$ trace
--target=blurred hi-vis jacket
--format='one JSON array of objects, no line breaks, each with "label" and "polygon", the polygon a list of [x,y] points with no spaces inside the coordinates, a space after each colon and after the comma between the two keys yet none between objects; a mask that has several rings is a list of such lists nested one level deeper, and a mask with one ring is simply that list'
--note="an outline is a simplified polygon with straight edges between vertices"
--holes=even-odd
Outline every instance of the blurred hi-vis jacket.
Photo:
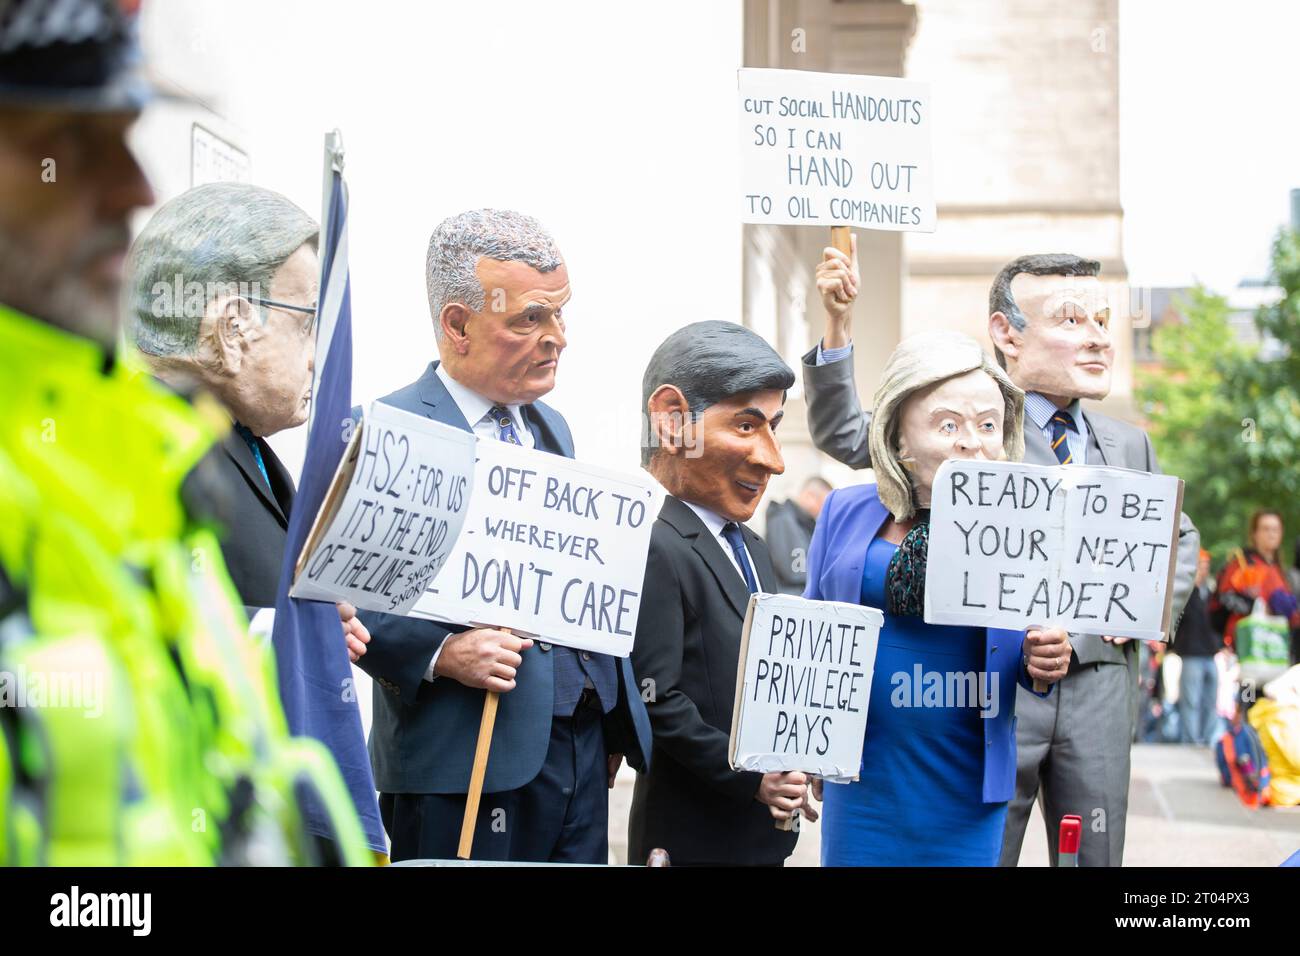
[{"label": "blurred hi-vis jacket", "polygon": [[6,359],[5,413],[0,419],[0,865],[175,865],[316,863],[320,845],[303,830],[298,801],[303,789],[315,790],[335,825],[334,844],[341,862],[361,865],[373,860],[337,768],[319,742],[289,736],[277,694],[273,655],[250,637],[213,533],[193,518],[182,503],[182,484],[226,426],[217,407],[192,406],[92,343],[0,305],[0,352]]}]

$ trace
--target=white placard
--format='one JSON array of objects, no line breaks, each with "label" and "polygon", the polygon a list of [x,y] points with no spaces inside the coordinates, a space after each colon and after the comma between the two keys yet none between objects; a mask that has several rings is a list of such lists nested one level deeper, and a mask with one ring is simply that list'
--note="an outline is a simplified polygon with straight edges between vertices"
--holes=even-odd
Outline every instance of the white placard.
[{"label": "white placard", "polygon": [[796,771],[815,773],[835,782],[858,780],[877,644],[883,617],[878,609],[838,602],[814,601],[790,595],[756,594],[750,600],[743,632],[732,721],[729,757],[732,769],[761,772]]},{"label": "white placard", "polygon": [[381,403],[373,403],[353,434],[301,556],[290,596],[325,601],[349,601],[356,607],[406,615],[447,560],[470,510],[475,468],[475,437],[469,433]]},{"label": "white placard", "polygon": [[412,610],[413,615],[449,623],[510,628],[520,634],[575,648],[625,657],[630,654],[636,629],[651,530],[663,492],[648,474],[619,472],[499,441],[480,441],[477,446],[476,483],[465,528],[443,571]]},{"label": "white placard", "polygon": [[1031,626],[1059,626],[1070,632],[1163,640],[1169,629],[1172,580],[1176,562],[1183,484],[1179,478],[1117,468],[1080,466],[1039,466],[1022,463],[947,460],[934,479],[925,596],[925,622],[1023,630]]},{"label": "white placard", "polygon": [[932,107],[928,83],[887,77],[750,68],[738,70],[741,159],[741,219],[745,223],[839,226],[898,231],[933,232],[936,226],[931,139]]}]

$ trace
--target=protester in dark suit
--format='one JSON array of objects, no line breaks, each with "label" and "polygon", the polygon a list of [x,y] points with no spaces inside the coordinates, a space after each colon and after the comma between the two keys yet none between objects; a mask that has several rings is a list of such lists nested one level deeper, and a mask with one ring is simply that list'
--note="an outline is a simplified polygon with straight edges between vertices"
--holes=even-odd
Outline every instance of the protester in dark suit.
[{"label": "protester in dark suit", "polygon": [[[193,188],[161,206],[133,244],[128,260],[128,332],[154,375],[178,391],[210,395],[229,418],[230,431],[187,477],[183,490],[189,505],[219,526],[222,557],[258,636],[270,636],[294,491],[293,479],[265,439],[304,422],[308,414],[314,358],[318,271],[316,222],[282,195],[248,184],[218,183]],[[326,742],[340,764],[372,849],[382,853],[386,847],[363,748],[361,719],[354,700],[333,692],[325,695],[330,730]],[[350,647],[363,648],[369,637],[350,604],[338,605],[343,635]],[[335,859],[328,835],[317,833],[324,860]]]},{"label": "protester in dark suit", "polygon": [[[308,414],[315,348],[314,330],[319,266],[316,250],[319,228],[313,219],[283,196],[258,186],[218,182],[189,190],[159,208],[133,245],[127,265],[131,304],[127,330],[155,375],[178,390],[203,390],[215,397],[232,419],[231,429],[214,455],[204,481],[212,516],[223,526],[222,551],[233,582],[250,613],[275,606],[289,513],[295,491],[292,478],[265,439],[304,423]],[[357,621],[347,627],[355,643],[367,637]]]},{"label": "protester in dark suit", "polygon": [[823,503],[832,490],[824,479],[814,476],[805,481],[796,497],[783,501],[770,502],[765,515],[765,538],[772,556],[778,591],[801,596],[806,586],[808,551]]},{"label": "protester in dark suit", "polygon": [[[373,638],[358,664],[375,678],[371,756],[393,860],[455,857],[486,690],[501,694],[473,844],[474,859],[544,862],[607,863],[608,791],[624,753],[633,767],[643,767],[649,750],[649,724],[628,661],[521,638],[498,629],[453,627],[423,620],[362,612]],[[570,296],[567,269],[552,238],[535,219],[514,212],[483,209],[451,217],[433,231],[426,264],[429,298],[441,357],[416,381],[380,401],[478,435],[481,440],[504,440],[572,458],[573,440],[563,416],[538,400],[553,388],[558,362],[566,343],[563,309]]]},{"label": "protester in dark suit", "polygon": [[[155,376],[181,392],[202,391],[214,397],[230,418],[231,430],[187,478],[184,493],[192,505],[220,525],[220,544],[225,564],[257,634],[269,637],[284,554],[289,515],[295,492],[293,479],[267,442],[268,436],[300,426],[307,419],[314,365],[318,273],[318,223],[286,198],[259,186],[218,182],[193,188],[161,206],[133,244],[127,264],[129,299],[128,332]],[[363,734],[355,701],[337,693],[325,695],[336,732],[331,745],[347,778],[373,850],[386,849],[362,746]],[[339,604],[342,631],[352,657],[364,651],[369,636],[350,604]],[[354,740],[352,755],[338,742]]]},{"label": "protester in dark suit", "polygon": [[651,424],[643,433],[642,464],[669,492],[653,529],[632,664],[647,693],[654,743],[650,770],[637,777],[629,825],[629,856],[641,860],[656,846],[666,849],[673,864],[729,864],[780,865],[793,850],[798,833],[776,829],[772,821],[786,819],[806,801],[805,774],[737,772],[729,768],[728,747],[742,628],[750,593],[775,591],[775,576],[763,541],[742,524],[754,514],[770,476],[784,472],[784,465],[775,433],[794,374],[763,339],[735,323],[709,320],[676,331],[658,347],[644,374],[642,402]]},{"label": "protester in dark suit", "polygon": [[[1150,440],[1140,429],[1081,406],[1080,399],[1100,400],[1108,394],[1114,349],[1109,326],[1110,316],[1097,262],[1068,254],[1018,257],[999,272],[990,291],[989,333],[997,356],[1013,382],[1025,391],[1024,461],[1039,465],[1097,464],[1160,472]],[[1131,743],[1138,711],[1136,646],[1123,638],[1071,634],[1072,664],[1059,692],[1042,699],[1022,689],[1017,702],[1017,792],[1009,807],[1002,863],[1015,866],[1033,802],[1042,801],[1051,864],[1056,865],[1059,817],[1076,813],[1085,819],[1079,855],[1080,866],[1121,866],[1126,821]],[[873,465],[867,439],[872,415],[861,407],[854,384],[849,329],[859,282],[856,258],[827,248],[816,279],[828,317],[824,340],[804,357],[803,368],[810,429],[817,448],[857,469]],[[1182,515],[1172,598],[1174,620],[1181,614],[1193,587],[1200,537],[1186,514]]]}]

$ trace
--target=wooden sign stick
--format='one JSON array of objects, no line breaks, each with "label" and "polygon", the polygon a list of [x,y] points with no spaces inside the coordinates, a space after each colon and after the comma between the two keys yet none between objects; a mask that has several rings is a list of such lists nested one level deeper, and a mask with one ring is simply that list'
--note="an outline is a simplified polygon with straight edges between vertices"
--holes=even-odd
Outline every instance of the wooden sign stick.
[{"label": "wooden sign stick", "polygon": [[830,230],[831,234],[831,243],[834,248],[842,252],[846,255],[852,256],[851,243],[851,231],[849,227],[845,226],[832,226]]},{"label": "wooden sign stick", "polygon": [[[498,692],[487,691],[476,747],[457,854],[458,859],[466,860],[470,859],[475,828],[481,797],[500,696]],[[502,629],[507,633],[511,633],[509,629]]]}]

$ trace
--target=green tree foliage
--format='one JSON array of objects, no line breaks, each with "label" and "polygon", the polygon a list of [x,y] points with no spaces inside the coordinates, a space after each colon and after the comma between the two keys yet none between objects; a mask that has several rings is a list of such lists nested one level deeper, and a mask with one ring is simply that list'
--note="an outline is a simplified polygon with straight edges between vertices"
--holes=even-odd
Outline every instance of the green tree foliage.
[{"label": "green tree foliage", "polygon": [[1164,470],[1185,479],[1184,508],[1200,530],[1203,544],[1219,564],[1233,548],[1243,547],[1249,515],[1259,507],[1282,511],[1288,536],[1283,546],[1283,563],[1289,565],[1294,538],[1300,531],[1300,234],[1283,230],[1273,245],[1273,272],[1283,294],[1278,303],[1259,309],[1254,321],[1265,338],[1281,344],[1262,355],[1259,348],[1238,343],[1229,325],[1227,301],[1197,286],[1177,308],[1185,321],[1166,325],[1156,330],[1153,345],[1163,367],[1139,376],[1139,395],[1149,412],[1149,430]]}]

